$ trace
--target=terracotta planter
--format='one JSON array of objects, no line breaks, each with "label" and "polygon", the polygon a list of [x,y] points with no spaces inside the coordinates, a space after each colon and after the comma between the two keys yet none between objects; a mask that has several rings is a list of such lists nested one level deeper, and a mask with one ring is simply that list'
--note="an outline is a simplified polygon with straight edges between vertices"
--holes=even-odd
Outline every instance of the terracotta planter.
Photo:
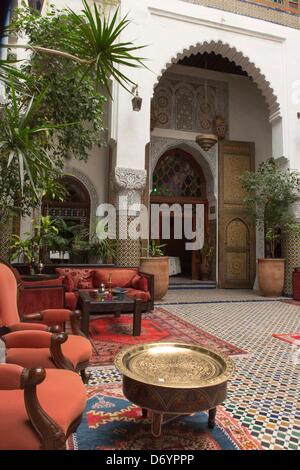
[{"label": "terracotta planter", "polygon": [[163,298],[167,292],[169,285],[169,268],[168,257],[166,256],[164,257],[141,257],[140,262],[140,271],[145,273],[154,275],[154,299],[159,300]]},{"label": "terracotta planter", "polygon": [[267,258],[265,259],[258,259],[258,273],[259,287],[261,292],[263,296],[270,297],[276,297],[281,296],[284,286],[285,259],[275,259]]}]

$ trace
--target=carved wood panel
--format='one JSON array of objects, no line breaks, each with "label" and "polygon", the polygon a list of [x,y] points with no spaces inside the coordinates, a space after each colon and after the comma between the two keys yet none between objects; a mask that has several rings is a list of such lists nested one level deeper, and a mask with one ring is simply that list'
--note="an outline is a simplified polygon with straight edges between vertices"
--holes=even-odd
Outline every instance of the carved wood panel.
[{"label": "carved wood panel", "polygon": [[255,276],[255,227],[247,213],[244,202],[245,193],[240,183],[239,177],[247,170],[254,170],[254,144],[247,142],[224,141],[219,143],[219,287],[224,288],[252,288]]}]

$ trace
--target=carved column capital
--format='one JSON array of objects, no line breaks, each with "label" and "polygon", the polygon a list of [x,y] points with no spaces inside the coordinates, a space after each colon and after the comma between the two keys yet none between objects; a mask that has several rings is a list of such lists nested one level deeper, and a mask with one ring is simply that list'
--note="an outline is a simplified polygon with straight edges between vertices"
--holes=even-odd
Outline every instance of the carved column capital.
[{"label": "carved column capital", "polygon": [[132,190],[141,191],[145,188],[146,182],[146,177],[147,173],[146,170],[140,170],[128,168],[116,167],[114,175],[114,181],[116,189],[121,190]]}]

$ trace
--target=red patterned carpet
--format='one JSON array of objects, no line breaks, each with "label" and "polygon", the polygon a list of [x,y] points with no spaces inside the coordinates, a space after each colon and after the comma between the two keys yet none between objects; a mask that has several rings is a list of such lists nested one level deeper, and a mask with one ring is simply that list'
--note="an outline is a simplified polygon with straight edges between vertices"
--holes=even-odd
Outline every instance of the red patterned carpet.
[{"label": "red patterned carpet", "polygon": [[107,365],[112,364],[117,353],[123,348],[130,345],[150,342],[155,341],[176,341],[185,342],[193,344],[199,344],[216,350],[227,355],[240,355],[247,354],[247,352],[238,347],[223,340],[187,322],[164,308],[155,308],[153,312],[143,315],[141,336],[137,337],[132,337],[132,315],[123,315],[119,318],[114,318],[113,315],[95,319],[90,321],[90,339],[93,346],[93,354],[91,365]]},{"label": "red patterned carpet", "polygon": [[81,424],[76,433],[69,438],[67,447],[71,450],[148,450],[156,449],[163,450],[260,450],[261,446],[248,430],[230,415],[222,405],[218,407],[215,429],[211,430],[207,426],[207,414],[202,412],[175,420],[162,428],[162,435],[158,439],[151,436],[149,420],[142,418],[141,409],[124,398],[120,384],[112,383],[87,388],[88,398],[86,410]]},{"label": "red patterned carpet", "polygon": [[300,346],[300,331],[299,333],[295,333],[285,334],[287,333],[281,334],[272,334],[273,337],[290,344],[295,344]]}]

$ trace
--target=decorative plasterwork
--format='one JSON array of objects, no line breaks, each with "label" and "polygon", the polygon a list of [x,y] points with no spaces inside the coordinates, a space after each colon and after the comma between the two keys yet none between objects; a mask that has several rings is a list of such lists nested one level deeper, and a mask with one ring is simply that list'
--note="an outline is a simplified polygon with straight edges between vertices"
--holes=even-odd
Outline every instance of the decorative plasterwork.
[{"label": "decorative plasterwork", "polygon": [[155,88],[160,81],[164,73],[174,64],[178,63],[178,61],[186,57],[189,57],[194,54],[200,53],[202,54],[206,52],[208,53],[213,52],[227,58],[231,61],[233,61],[245,71],[247,72],[259,89],[264,97],[269,109],[270,122],[281,117],[280,110],[280,105],[274,91],[269,82],[259,68],[246,56],[240,51],[226,43],[219,41],[213,40],[195,44],[196,45],[184,50],[180,52],[168,62],[162,70],[156,81]]},{"label": "decorative plasterwork", "polygon": [[228,123],[228,86],[225,82],[193,77],[183,77],[173,73],[168,73],[164,75],[155,89],[153,100],[153,111],[155,122],[155,127],[161,128],[204,133],[214,133],[214,120],[216,116],[222,116]]},{"label": "decorative plasterwork", "polygon": [[98,196],[95,188],[92,182],[89,177],[80,170],[76,168],[72,167],[66,167],[64,171],[65,175],[69,175],[74,177],[78,179],[87,189],[89,193],[91,204],[90,224],[90,228],[91,228],[93,220],[96,214],[96,212],[98,205]]},{"label": "decorative plasterwork", "polygon": [[146,180],[147,174],[146,170],[140,170],[129,168],[116,167],[114,171],[113,179],[115,191],[118,193],[118,197],[125,196],[127,197],[127,201],[129,206],[135,204],[139,205],[141,200],[141,196],[142,192],[146,185]]}]

